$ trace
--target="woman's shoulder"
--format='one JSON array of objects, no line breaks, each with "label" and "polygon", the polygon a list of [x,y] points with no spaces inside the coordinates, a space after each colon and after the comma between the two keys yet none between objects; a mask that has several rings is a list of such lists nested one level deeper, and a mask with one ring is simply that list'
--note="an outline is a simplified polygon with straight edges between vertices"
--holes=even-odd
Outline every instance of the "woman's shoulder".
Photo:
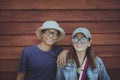
[{"label": "woman's shoulder", "polygon": [[102,58],[101,58],[98,56],[96,56],[96,62],[97,66],[104,66],[104,64]]},{"label": "woman's shoulder", "polygon": [[97,56],[95,57],[97,62],[98,60],[99,62],[102,61],[101,57]]}]

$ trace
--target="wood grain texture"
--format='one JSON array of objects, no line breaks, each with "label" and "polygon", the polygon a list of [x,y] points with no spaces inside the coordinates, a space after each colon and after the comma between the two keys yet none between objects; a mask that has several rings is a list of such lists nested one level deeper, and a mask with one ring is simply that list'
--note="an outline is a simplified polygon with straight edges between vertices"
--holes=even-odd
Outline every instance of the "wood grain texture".
[{"label": "wood grain texture", "polygon": [[[66,34],[71,34],[73,31],[74,30],[79,27],[84,27],[88,28],[91,32],[92,33],[96,34],[101,33],[108,34],[106,33],[111,33],[115,34],[120,33],[120,22],[58,22],[63,29],[65,30]],[[10,34],[8,35],[15,34],[25,34],[23,35],[28,34],[35,34],[36,29],[42,25],[42,22],[22,22],[16,23],[18,22],[13,23],[9,23],[5,22],[6,23],[0,23],[0,34],[2,35],[6,35]]]},{"label": "wood grain texture", "polygon": [[112,80],[120,80],[119,73],[120,75],[120,22],[120,0],[0,0],[0,80],[16,80],[16,76],[17,72],[18,64],[22,50],[25,47],[33,44],[37,44],[39,41],[36,39],[35,32],[38,27],[42,25],[42,23],[46,20],[56,20],[65,31],[66,33],[66,37],[60,42],[55,44],[61,46],[65,49],[67,49],[71,50],[72,46],[71,39],[71,34],[75,28],[80,27],[84,27],[88,28],[91,32],[92,34],[93,44],[95,55],[101,57],[103,61],[111,79]]},{"label": "wood grain texture", "polygon": [[120,7],[120,1],[118,0],[64,0],[66,1],[62,0],[49,0],[51,1],[47,0],[35,0],[37,1],[31,0],[9,0],[11,1],[5,0],[0,0],[1,1],[0,4],[0,6],[1,4],[0,9],[119,9]]},{"label": "wood grain texture", "polygon": [[[26,46],[38,43],[38,40],[37,40],[35,35],[0,35],[0,44],[1,48],[3,46],[12,46],[10,47],[15,46]],[[120,45],[120,38],[119,34],[93,34],[92,38],[93,36],[93,45]],[[71,35],[67,35],[63,40],[58,43],[55,44],[59,45],[71,45],[72,44],[71,41]]]},{"label": "wood grain texture", "polygon": [[8,71],[6,72],[0,72],[0,80],[16,80],[16,78],[17,74],[15,70],[15,72],[13,71]]},{"label": "wood grain texture", "polygon": [[54,20],[59,21],[120,21],[120,11],[118,10],[27,10],[29,11],[25,10],[1,10],[0,13],[0,22],[6,22],[4,21],[11,22],[16,22],[20,21],[21,22],[36,21]]}]

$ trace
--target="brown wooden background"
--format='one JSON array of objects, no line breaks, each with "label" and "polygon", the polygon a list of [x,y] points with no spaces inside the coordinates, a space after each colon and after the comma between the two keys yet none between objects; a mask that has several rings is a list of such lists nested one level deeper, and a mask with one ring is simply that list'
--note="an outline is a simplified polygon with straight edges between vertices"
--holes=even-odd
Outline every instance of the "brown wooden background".
[{"label": "brown wooden background", "polygon": [[29,45],[36,44],[37,42],[35,34],[36,29],[41,25],[43,21],[48,20],[55,20],[59,22],[66,32],[66,36],[63,41],[57,44],[67,49],[71,47],[71,41],[70,43],[71,37],[71,32],[76,28],[80,26],[84,26],[91,30],[93,36],[94,50],[96,55],[100,56],[103,60],[107,69],[108,72],[111,78],[111,80],[120,80],[120,28],[120,0],[0,0],[0,80],[15,80],[16,78],[16,74],[18,63],[19,58],[21,51],[24,47]]}]

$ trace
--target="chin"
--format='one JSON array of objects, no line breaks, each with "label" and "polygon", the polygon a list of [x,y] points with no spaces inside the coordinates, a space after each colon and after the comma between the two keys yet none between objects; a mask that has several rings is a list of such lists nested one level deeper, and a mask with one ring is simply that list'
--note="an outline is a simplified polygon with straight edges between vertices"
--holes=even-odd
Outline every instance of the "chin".
[{"label": "chin", "polygon": [[51,46],[55,43],[50,42],[45,43],[50,46]]}]

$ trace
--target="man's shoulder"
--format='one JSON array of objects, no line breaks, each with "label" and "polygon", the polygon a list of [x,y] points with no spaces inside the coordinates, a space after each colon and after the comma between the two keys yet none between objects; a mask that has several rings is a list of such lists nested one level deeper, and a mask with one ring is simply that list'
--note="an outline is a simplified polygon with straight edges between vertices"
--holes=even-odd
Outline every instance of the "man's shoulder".
[{"label": "man's shoulder", "polygon": [[61,46],[55,45],[53,47],[54,50],[63,50],[63,48]]},{"label": "man's shoulder", "polygon": [[29,45],[31,46],[27,46],[22,49],[25,51],[30,51],[36,48],[36,45]]}]

